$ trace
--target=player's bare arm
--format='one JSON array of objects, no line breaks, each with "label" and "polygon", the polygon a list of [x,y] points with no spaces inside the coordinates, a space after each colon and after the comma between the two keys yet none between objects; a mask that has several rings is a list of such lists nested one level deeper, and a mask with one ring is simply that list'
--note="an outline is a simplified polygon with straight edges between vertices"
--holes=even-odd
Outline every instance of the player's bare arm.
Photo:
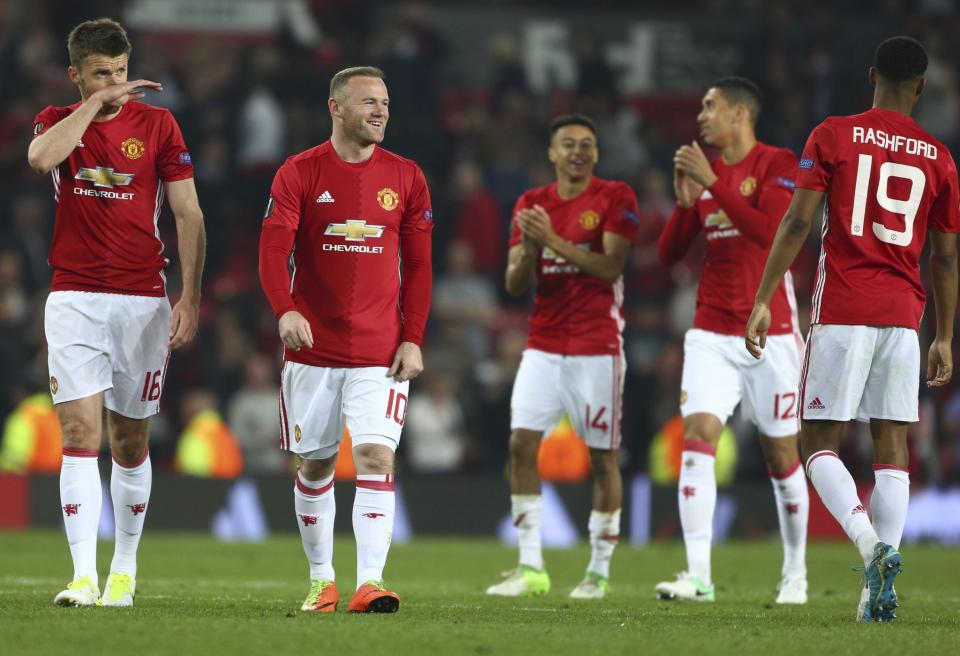
[{"label": "player's bare arm", "polygon": [[511,247],[508,252],[508,262],[505,275],[505,284],[507,292],[514,296],[519,296],[527,291],[535,279],[537,256],[540,247],[531,237],[523,232],[520,243]]},{"label": "player's bare arm", "polygon": [[782,220],[768,257],[761,282],[755,298],[755,305],[747,324],[745,337],[746,349],[758,360],[766,343],[766,337],[771,321],[769,305],[777,287],[797,256],[810,231],[815,213],[823,200],[824,192],[802,189],[797,189],[793,196],[792,202]]},{"label": "player's bare arm", "polygon": [[604,232],[603,239],[604,253],[591,252],[580,248],[557,234],[553,229],[549,215],[541,205],[535,205],[531,208],[520,212],[517,218],[522,232],[550,249],[579,268],[583,272],[611,283],[616,281],[622,274],[629,251],[630,241],[612,232]]},{"label": "player's bare arm", "polygon": [[399,345],[392,364],[386,375],[392,377],[398,382],[403,382],[417,377],[423,370],[423,363],[421,349],[417,344],[410,342],[404,342]]},{"label": "player's bare arm", "polygon": [[175,218],[178,237],[178,250],[181,268],[182,286],[182,295],[172,309],[170,333],[170,349],[175,350],[190,342],[194,337],[198,329],[201,280],[205,256],[205,233],[203,219],[193,178],[165,183],[165,191]]},{"label": "player's bare arm", "polygon": [[690,145],[681,146],[675,153],[674,162],[675,168],[702,187],[710,187],[718,180],[717,176],[714,172],[707,157],[697,142],[693,141]]},{"label": "player's bare arm", "polygon": [[28,149],[28,163],[35,172],[45,175],[65,160],[76,147],[92,121],[96,119],[104,107],[110,105],[121,105],[131,100],[137,100],[144,97],[146,88],[161,91],[162,87],[159,83],[148,80],[140,79],[108,86],[95,92],[85,99],[78,109],[32,141]]},{"label": "player's bare arm", "polygon": [[929,234],[931,252],[930,256],[933,292],[936,311],[936,334],[928,354],[927,383],[928,387],[940,387],[949,383],[952,377],[952,344],[958,292],[957,237],[956,233],[947,233],[931,230]]}]

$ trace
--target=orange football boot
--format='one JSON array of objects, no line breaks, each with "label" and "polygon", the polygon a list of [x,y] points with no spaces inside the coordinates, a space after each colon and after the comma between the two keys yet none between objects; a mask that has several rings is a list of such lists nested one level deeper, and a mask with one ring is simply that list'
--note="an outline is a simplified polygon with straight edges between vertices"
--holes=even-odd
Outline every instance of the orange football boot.
[{"label": "orange football boot", "polygon": [[371,580],[363,584],[355,593],[350,601],[348,611],[353,612],[392,613],[398,610],[401,598],[395,593],[386,589],[381,582]]},{"label": "orange football boot", "polygon": [[335,612],[339,601],[339,596],[335,581],[322,579],[316,579],[311,582],[311,588],[301,608],[302,611],[328,613]]}]

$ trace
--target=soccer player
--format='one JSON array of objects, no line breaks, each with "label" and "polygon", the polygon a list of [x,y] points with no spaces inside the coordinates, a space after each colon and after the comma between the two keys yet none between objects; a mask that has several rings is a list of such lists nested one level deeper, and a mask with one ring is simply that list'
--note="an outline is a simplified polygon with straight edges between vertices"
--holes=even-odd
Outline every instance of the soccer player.
[{"label": "soccer player", "polygon": [[[746,348],[758,359],[769,344],[771,298],[808,235],[815,212],[824,200],[821,254],[813,293],[812,315],[800,385],[801,443],[807,474],[822,500],[856,546],[866,567],[866,583],[857,613],[858,621],[892,621],[897,600],[893,584],[901,566],[899,546],[907,511],[909,492],[907,433],[909,423],[917,421],[920,353],[917,333],[926,298],[919,276],[919,259],[929,229],[931,245],[931,263],[937,329],[927,360],[927,386],[947,385],[953,375],[951,346],[957,293],[956,233],[960,228],[957,170],[949,151],[914,122],[910,115],[924,86],[928,58],[921,44],[909,37],[894,37],[879,44],[868,78],[875,89],[872,109],[857,115],[828,118],[812,131],[800,161],[796,193],[777,233],[746,329]],[[845,422],[855,419],[869,423],[874,446],[875,487],[872,498],[872,524],[850,475],[836,454]]]},{"label": "soccer player", "polygon": [[754,82],[738,76],[718,79],[704,95],[698,121],[703,141],[720,151],[720,157],[710,163],[697,142],[680,147],[675,156],[674,183],[677,205],[659,240],[659,257],[666,267],[683,258],[694,238],[702,231],[707,242],[707,253],[699,289],[693,326],[685,335],[680,404],[685,434],[677,497],[689,568],[674,580],[657,584],[657,597],[668,600],[715,601],[711,570],[712,525],[716,499],[715,450],[726,421],[739,403],[744,416],[757,426],[775,497],[784,552],[777,603],[804,604],[807,600],[805,553],[809,496],[797,449],[797,386],[803,343],[798,324],[793,285],[790,275],[771,292],[773,321],[769,349],[759,363],[746,356],[741,348],[741,330],[751,308],[751,295],[759,280],[765,257],[793,191],[797,160],[791,151],[758,142],[754,131],[762,99]]},{"label": "soccer player", "polygon": [[[328,105],[334,126],[329,141],[289,158],[276,174],[265,213],[260,244],[260,281],[277,317],[284,353],[280,403],[281,447],[300,456],[294,491],[294,507],[309,566],[311,586],[302,611],[335,612],[339,599],[332,559],[335,507],[333,479],[339,444],[346,424],[352,437],[356,478],[353,523],[357,544],[357,587],[348,607],[353,612],[396,612],[401,598],[383,585],[383,571],[392,536],[395,504],[394,457],[407,409],[409,381],[423,371],[421,347],[430,302],[432,210],[424,175],[416,163],[380,148],[389,116],[389,99],[382,71],[372,67],[352,67],[339,72],[331,79]],[[291,253],[294,272],[292,286],[288,265]]]},{"label": "soccer player", "polygon": [[[176,121],[167,110],[140,103],[146,89],[161,90],[159,83],[142,79],[127,81],[131,46],[123,27],[111,19],[99,19],[78,24],[68,36],[69,78],[79,89],[81,101],[65,107],[47,107],[36,116],[27,158],[32,170],[52,174],[57,208],[49,261],[54,270],[45,316],[51,391],[61,428],[63,451],[60,485],[63,519],[74,565],[74,579],[53,601],[61,606],[131,606],[134,600],[137,570],[136,556],[150,495],[152,475],[147,443],[149,418],[158,412],[169,352],[191,341],[197,329],[205,237],[190,157]],[[116,525],[115,553],[101,600],[96,565],[96,544],[102,497],[98,460],[104,406],[112,455],[111,494]],[[172,310],[166,296],[165,259],[157,225],[165,194],[176,221],[183,290]]]},{"label": "soccer player", "polygon": [[516,202],[506,275],[506,291],[518,296],[537,283],[528,343],[516,379],[511,400],[510,475],[512,516],[519,531],[519,564],[503,581],[488,588],[487,594],[504,596],[541,595],[551,589],[541,550],[541,496],[536,457],[543,434],[567,414],[576,432],[588,444],[594,480],[593,506],[588,525],[592,554],[584,580],[569,594],[573,599],[603,599],[608,589],[610,560],[619,537],[622,489],[619,461],[621,398],[624,375],[622,335],[623,268],[639,224],[636,196],[627,184],[595,178],[592,172],[598,160],[596,129],[592,119],[579,114],[556,118],[551,124],[548,156],[555,169],[557,182],[525,192]]}]

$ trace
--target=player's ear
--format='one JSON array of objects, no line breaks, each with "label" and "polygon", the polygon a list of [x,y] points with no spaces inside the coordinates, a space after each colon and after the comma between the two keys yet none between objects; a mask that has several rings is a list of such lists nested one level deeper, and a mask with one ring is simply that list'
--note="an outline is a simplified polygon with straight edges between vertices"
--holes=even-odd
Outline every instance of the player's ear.
[{"label": "player's ear", "polygon": [[871,66],[868,72],[868,80],[871,86],[875,87],[877,80],[877,71],[875,67]]},{"label": "player's ear", "polygon": [[72,65],[70,65],[67,70],[69,79],[75,84],[79,83],[80,78],[80,74],[78,68]]},{"label": "player's ear", "polygon": [[915,91],[915,95],[919,97],[923,91],[925,87],[926,78],[922,77],[918,82]]},{"label": "player's ear", "polygon": [[339,112],[339,104],[336,98],[332,97],[328,97],[328,108],[331,116],[336,116]]}]

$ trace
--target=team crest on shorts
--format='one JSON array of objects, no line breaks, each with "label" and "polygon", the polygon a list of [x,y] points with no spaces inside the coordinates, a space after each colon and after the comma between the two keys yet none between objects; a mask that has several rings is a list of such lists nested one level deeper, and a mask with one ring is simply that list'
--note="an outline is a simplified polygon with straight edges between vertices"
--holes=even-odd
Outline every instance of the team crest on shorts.
[{"label": "team crest on shorts", "polygon": [[741,194],[745,196],[749,196],[755,191],[757,184],[756,178],[752,176],[749,176],[741,182],[739,189]]},{"label": "team crest on shorts", "polygon": [[688,396],[687,392],[685,390],[681,390],[680,397],[680,404],[681,406],[685,404],[687,400]]},{"label": "team crest on shorts", "polygon": [[143,141],[133,137],[131,137],[124,140],[121,144],[121,150],[126,157],[133,160],[139,159],[143,155],[145,148]]},{"label": "team crest on shorts", "polygon": [[390,188],[384,188],[377,193],[377,200],[379,204],[384,210],[391,211],[397,208],[399,201],[399,194]]},{"label": "team crest on shorts", "polygon": [[51,376],[50,381],[50,389],[52,395],[56,395],[58,391],[58,382],[55,376]]},{"label": "team crest on shorts", "polygon": [[301,428],[298,423],[297,425],[296,423],[295,428],[294,435],[296,443],[300,442],[302,438],[302,432]]},{"label": "team crest on shorts", "polygon": [[592,210],[587,210],[582,213],[579,218],[579,223],[582,228],[586,230],[594,230],[599,226],[600,220],[600,215],[596,212]]}]

